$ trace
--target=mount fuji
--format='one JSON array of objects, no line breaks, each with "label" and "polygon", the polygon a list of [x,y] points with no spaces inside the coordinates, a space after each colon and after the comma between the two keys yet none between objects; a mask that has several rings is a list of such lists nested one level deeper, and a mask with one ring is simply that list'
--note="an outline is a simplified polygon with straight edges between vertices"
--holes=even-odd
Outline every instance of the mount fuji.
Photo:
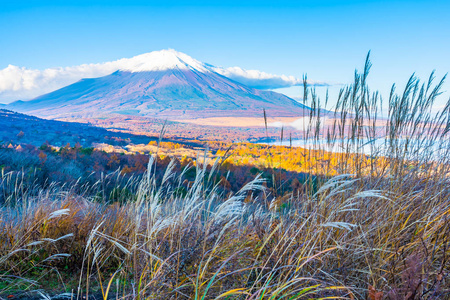
[{"label": "mount fuji", "polygon": [[144,54],[127,59],[121,59],[121,68],[109,75],[101,77],[83,79],[75,83],[28,101],[16,101],[6,106],[7,109],[51,119],[103,118],[113,115],[128,115],[179,120],[213,117],[251,117],[260,116],[264,108],[272,117],[300,117],[310,108],[282,94],[270,91],[258,90],[232,80],[215,72],[214,66],[200,62],[185,54],[172,50],[163,50]]}]

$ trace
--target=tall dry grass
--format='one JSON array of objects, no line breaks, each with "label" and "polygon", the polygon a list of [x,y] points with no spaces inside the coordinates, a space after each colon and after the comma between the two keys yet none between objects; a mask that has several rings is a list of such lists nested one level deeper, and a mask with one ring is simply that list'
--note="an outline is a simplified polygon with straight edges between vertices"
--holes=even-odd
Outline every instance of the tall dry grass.
[{"label": "tall dry grass", "polygon": [[[142,180],[126,183],[138,187],[133,197],[123,195],[120,202],[106,204],[102,200],[101,188],[95,197],[81,189],[51,186],[45,190],[29,193],[18,179],[13,181],[2,175],[2,188],[11,190],[9,202],[2,206],[0,218],[0,296],[17,291],[48,293],[44,281],[52,277],[58,293],[69,292],[72,298],[82,299],[93,294],[112,299],[321,299],[345,298],[354,299],[446,299],[450,297],[449,271],[450,195],[448,152],[450,104],[440,112],[433,112],[433,105],[440,92],[442,81],[433,86],[433,76],[423,85],[413,76],[400,96],[393,89],[389,97],[387,115],[381,115],[383,101],[378,93],[372,93],[366,85],[371,63],[367,58],[364,71],[356,74],[354,83],[342,89],[333,112],[325,111],[317,94],[305,84],[304,101],[312,107],[305,136],[316,141],[315,150],[339,149],[339,163],[333,166],[340,175],[334,176],[317,186],[306,183],[304,192],[279,199],[268,195],[259,176],[235,194],[224,194],[214,182],[214,171],[221,166],[218,159],[209,173],[203,158],[199,158],[196,165],[196,179],[186,194],[179,192],[184,175],[174,173],[172,163],[168,166],[161,182],[156,181],[154,157],[150,159],[147,172]],[[334,124],[325,126],[324,118],[332,119]]]}]

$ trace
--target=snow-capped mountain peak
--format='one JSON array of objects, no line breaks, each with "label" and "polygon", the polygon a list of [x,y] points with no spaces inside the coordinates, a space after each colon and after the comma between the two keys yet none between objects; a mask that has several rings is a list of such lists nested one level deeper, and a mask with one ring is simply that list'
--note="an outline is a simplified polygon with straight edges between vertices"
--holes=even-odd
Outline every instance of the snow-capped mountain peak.
[{"label": "snow-capped mountain peak", "polygon": [[128,58],[121,59],[116,63],[121,66],[119,70],[122,71],[126,71],[134,73],[136,72],[163,71],[171,69],[192,70],[203,72],[208,72],[209,70],[206,65],[181,52],[178,52],[172,49],[155,51]]},{"label": "snow-capped mountain peak", "polygon": [[145,117],[168,118],[176,120],[206,117],[231,117],[256,116],[264,109],[269,112],[271,116],[293,117],[302,115],[308,108],[294,100],[284,95],[269,91],[257,90],[219,74],[215,67],[200,62],[185,54],[172,50],[163,50],[148,53],[125,59],[97,65],[104,70],[109,69],[109,75],[84,79],[29,101],[17,101],[10,104],[6,108],[17,111],[30,113],[41,117],[60,118],[77,118],[110,116],[119,114]]},{"label": "snow-capped mountain peak", "polygon": [[[96,78],[109,75],[117,71],[124,71],[124,73],[161,72],[170,70],[179,71],[188,71],[207,74],[215,73],[253,88],[264,89],[273,89],[301,85],[303,81],[292,76],[278,75],[255,70],[248,70],[237,67],[224,67],[211,65],[197,60],[185,54],[171,49],[155,51],[132,57],[98,63],[90,63],[67,67],[56,67],[43,70],[32,69],[12,65],[0,70],[0,103],[17,99],[28,100],[61,88],[84,78]],[[326,85],[326,83],[317,82],[309,83],[316,85]]]}]

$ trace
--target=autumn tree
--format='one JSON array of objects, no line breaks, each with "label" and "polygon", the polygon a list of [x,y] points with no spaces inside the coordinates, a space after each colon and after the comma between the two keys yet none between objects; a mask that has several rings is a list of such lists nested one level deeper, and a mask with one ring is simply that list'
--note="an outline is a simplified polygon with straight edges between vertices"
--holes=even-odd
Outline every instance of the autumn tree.
[{"label": "autumn tree", "polygon": [[107,164],[107,165],[110,169],[117,168],[119,166],[120,162],[119,157],[114,153],[110,158]]},{"label": "autumn tree", "polygon": [[38,155],[40,163],[42,164],[40,165],[44,165],[46,163],[47,159],[47,154],[46,154],[42,151],[40,151],[39,155]]}]

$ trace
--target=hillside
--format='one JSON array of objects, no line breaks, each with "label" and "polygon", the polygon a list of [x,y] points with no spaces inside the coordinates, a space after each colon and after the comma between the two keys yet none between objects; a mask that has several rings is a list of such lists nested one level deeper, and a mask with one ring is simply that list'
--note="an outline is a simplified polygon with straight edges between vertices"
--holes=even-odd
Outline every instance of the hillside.
[{"label": "hillside", "polygon": [[56,121],[43,119],[3,109],[0,109],[0,143],[25,144],[29,144],[39,146],[47,142],[54,146],[63,146],[69,143],[73,146],[77,143],[85,147],[90,147],[95,143],[104,143],[113,145],[124,144],[132,142],[137,144],[142,143],[147,143],[155,138],[124,133],[108,131],[108,130],[80,123]]}]

